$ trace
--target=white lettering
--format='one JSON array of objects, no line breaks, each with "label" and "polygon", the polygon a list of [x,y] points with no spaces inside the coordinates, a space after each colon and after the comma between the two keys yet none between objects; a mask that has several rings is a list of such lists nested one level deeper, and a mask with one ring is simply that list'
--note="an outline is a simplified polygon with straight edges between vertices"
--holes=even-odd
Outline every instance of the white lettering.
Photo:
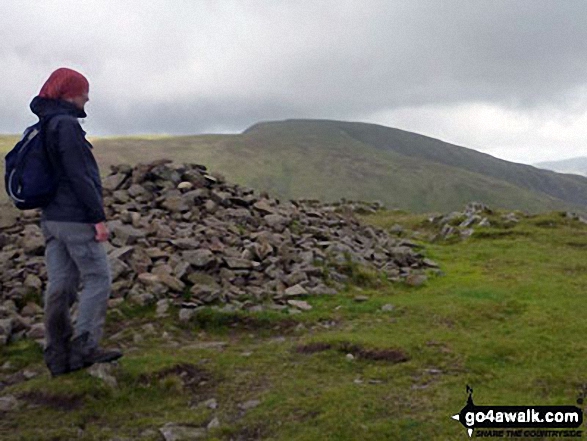
[{"label": "white lettering", "polygon": [[535,423],[541,423],[544,421],[540,418],[540,414],[534,409],[532,409],[532,414],[531,421]]}]

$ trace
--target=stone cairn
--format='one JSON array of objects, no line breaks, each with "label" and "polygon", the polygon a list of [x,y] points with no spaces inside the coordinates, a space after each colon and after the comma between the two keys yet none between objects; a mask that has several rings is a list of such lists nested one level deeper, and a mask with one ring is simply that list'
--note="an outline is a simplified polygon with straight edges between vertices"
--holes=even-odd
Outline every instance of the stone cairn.
[{"label": "stone cairn", "polygon": [[453,212],[432,217],[428,219],[429,222],[440,227],[440,232],[434,239],[442,238],[447,239],[456,236],[465,239],[471,236],[474,232],[473,226],[483,227],[487,227],[491,225],[487,217],[494,212],[485,204],[477,202],[469,202],[466,206],[463,212]]},{"label": "stone cairn", "polygon": [[[315,295],[334,294],[344,287],[349,278],[349,268],[357,265],[371,268],[393,281],[421,278],[425,268],[437,268],[436,264],[420,255],[409,240],[391,237],[383,230],[362,224],[354,217],[354,211],[372,212],[382,207],[378,204],[321,204],[317,201],[290,201],[283,203],[263,193],[257,195],[253,190],[229,184],[219,174],[209,174],[205,166],[194,164],[174,165],[167,159],[148,164],[112,166],[110,175],[103,179],[104,204],[112,237],[106,245],[113,278],[111,306],[126,302],[142,305],[156,302],[163,312],[171,303],[181,308],[180,320],[189,320],[194,311],[205,305],[216,305],[230,311],[240,309],[257,311],[269,308],[297,312],[312,307],[298,298]],[[15,332],[34,338],[42,338],[41,294],[46,287],[46,270],[44,262],[44,241],[39,225],[39,212],[21,212],[18,218],[0,225],[0,344],[5,344]]]},{"label": "stone cairn", "polygon": [[[489,220],[490,215],[496,217],[497,213],[486,205],[479,202],[469,202],[462,212],[453,212],[430,217],[427,221],[439,228],[439,232],[431,240],[446,239],[457,237],[462,239],[466,239],[472,236],[475,232],[475,228],[480,227],[489,227],[494,226]],[[507,227],[511,227],[519,223],[521,214],[511,213],[501,214],[498,219],[500,225]],[[568,213],[566,217],[576,216],[572,213]]]}]

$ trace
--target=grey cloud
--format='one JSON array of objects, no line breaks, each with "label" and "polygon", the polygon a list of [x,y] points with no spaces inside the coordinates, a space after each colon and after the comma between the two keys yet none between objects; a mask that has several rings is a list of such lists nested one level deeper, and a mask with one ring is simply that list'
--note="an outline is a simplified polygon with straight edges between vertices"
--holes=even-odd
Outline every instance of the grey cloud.
[{"label": "grey cloud", "polygon": [[123,108],[103,102],[95,103],[87,108],[88,114],[86,125],[97,135],[111,133],[121,134],[148,133],[190,134],[201,133],[239,132],[262,120],[292,118],[305,116],[304,110],[289,103],[281,103],[275,100],[205,100],[163,102],[157,101],[143,102],[135,107]]},{"label": "grey cloud", "polygon": [[[27,21],[27,2],[5,0],[0,6],[0,65],[7,66],[0,79],[10,91],[7,105],[0,109],[0,131],[16,131],[23,120],[21,97],[30,97],[52,69],[66,64],[81,70],[91,78],[95,119],[90,125],[102,133],[160,132],[189,134],[221,127],[237,131],[258,120],[293,117],[351,118],[401,107],[480,102],[524,109],[549,106],[570,110],[580,88],[586,86],[587,51],[587,4],[583,1],[506,0],[314,1],[136,2],[97,1],[94,7],[71,1],[53,1]],[[69,22],[61,15],[70,6],[77,14]],[[28,69],[24,82],[14,79],[24,69]]]}]

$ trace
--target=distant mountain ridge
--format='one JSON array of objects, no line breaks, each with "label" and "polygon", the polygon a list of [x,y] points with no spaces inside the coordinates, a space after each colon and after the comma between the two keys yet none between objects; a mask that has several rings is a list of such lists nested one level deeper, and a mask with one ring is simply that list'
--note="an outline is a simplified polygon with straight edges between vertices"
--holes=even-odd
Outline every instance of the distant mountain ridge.
[{"label": "distant mountain ridge", "polygon": [[587,157],[577,157],[556,161],[548,161],[542,162],[535,164],[535,166],[541,168],[550,170],[562,173],[578,174],[583,176],[587,176]]},{"label": "distant mountain ridge", "polygon": [[268,192],[283,199],[306,198],[334,201],[342,198],[358,200],[379,200],[390,208],[398,208],[417,212],[444,211],[460,209],[469,201],[476,200],[497,208],[518,209],[535,212],[559,209],[587,210],[587,177],[564,175],[527,165],[508,162],[476,151],[410,132],[373,124],[325,120],[286,120],[257,123],[238,135],[206,135],[173,137],[157,139],[120,138],[95,140],[95,153],[102,164],[145,162],[150,159],[167,157],[179,162],[198,162],[224,174],[232,182]]}]

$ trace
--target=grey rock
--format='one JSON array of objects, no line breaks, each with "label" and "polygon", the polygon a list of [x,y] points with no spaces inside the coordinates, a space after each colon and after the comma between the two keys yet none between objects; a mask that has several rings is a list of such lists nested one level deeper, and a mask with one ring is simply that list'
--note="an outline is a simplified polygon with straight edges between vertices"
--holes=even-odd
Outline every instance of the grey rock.
[{"label": "grey rock", "polygon": [[210,194],[211,199],[215,202],[220,205],[228,205],[231,197],[230,193],[218,190],[212,190]]},{"label": "grey rock", "polygon": [[8,395],[0,397],[0,412],[8,412],[16,410],[20,407],[20,404],[16,397],[12,395]]},{"label": "grey rock", "polygon": [[7,318],[3,319],[0,319],[0,336],[10,336],[11,333],[13,328],[14,319],[12,318]]},{"label": "grey rock", "polygon": [[40,278],[33,274],[29,274],[26,278],[24,282],[25,287],[35,291],[40,291],[42,288],[42,282]]},{"label": "grey rock", "polygon": [[123,246],[135,244],[138,240],[145,237],[146,233],[143,231],[128,225],[121,225],[115,227],[112,231],[113,237],[112,241],[114,244],[122,247]]},{"label": "grey rock", "polygon": [[191,238],[182,238],[180,239],[176,239],[171,241],[172,244],[177,248],[183,250],[195,250],[199,247],[200,243],[197,241]]},{"label": "grey rock", "polygon": [[462,228],[466,228],[468,227],[474,223],[481,220],[481,217],[477,215],[470,215],[469,217],[462,222],[460,222],[462,223],[458,226]]},{"label": "grey rock", "polygon": [[249,260],[246,259],[236,258],[225,257],[224,260],[227,265],[230,269],[249,269],[253,268],[253,262]]},{"label": "grey rock", "polygon": [[465,239],[473,235],[474,233],[474,229],[470,228],[472,229],[468,229],[462,230],[460,232],[460,236]]},{"label": "grey rock", "polygon": [[449,225],[444,225],[440,233],[441,237],[446,238],[448,238],[454,234],[455,230],[455,228]]},{"label": "grey rock", "polygon": [[137,280],[147,286],[152,286],[161,283],[161,281],[158,275],[150,273],[142,273],[138,275]]},{"label": "grey rock", "polygon": [[113,192],[113,191],[118,190],[127,177],[127,175],[121,173],[117,173],[106,177],[102,179],[102,187],[106,190]]},{"label": "grey rock", "polygon": [[113,192],[112,197],[116,203],[123,204],[124,204],[130,201],[130,196],[126,190],[118,190]]},{"label": "grey rock", "polygon": [[285,225],[288,221],[288,219],[283,216],[276,214],[270,214],[263,217],[264,220],[269,227],[281,227]]},{"label": "grey rock", "polygon": [[505,221],[512,223],[518,223],[519,221],[519,220],[515,213],[509,213],[507,214],[502,216],[502,219]]},{"label": "grey rock", "polygon": [[21,310],[20,315],[23,317],[33,317],[35,316],[43,313],[43,309],[40,306],[33,302],[28,302],[26,306]]},{"label": "grey rock", "polygon": [[285,289],[285,295],[289,297],[305,295],[309,294],[308,293],[308,292],[302,285],[298,284],[295,285]]},{"label": "grey rock", "polygon": [[112,388],[117,388],[118,384],[116,379],[114,375],[114,371],[117,365],[110,363],[99,363],[93,365],[87,369],[88,374],[103,381],[107,385]]},{"label": "grey rock", "polygon": [[179,321],[183,323],[186,323],[190,321],[195,315],[197,311],[195,309],[182,308],[179,312]]},{"label": "grey rock", "polygon": [[287,300],[288,304],[297,308],[304,311],[312,310],[312,306],[305,301],[297,300]]},{"label": "grey rock", "polygon": [[159,274],[158,276],[161,282],[172,290],[176,292],[183,292],[186,286],[182,281],[171,275],[167,274]]},{"label": "grey rock", "polygon": [[185,198],[182,196],[173,196],[165,199],[162,205],[164,208],[171,212],[185,212],[189,211],[194,204],[189,198]]},{"label": "grey rock", "polygon": [[241,410],[245,410],[245,411],[256,407],[261,404],[261,401],[259,400],[248,400],[248,401],[241,403],[238,404],[238,406]]},{"label": "grey rock", "polygon": [[487,218],[483,218],[479,223],[478,226],[481,227],[490,227],[491,225],[491,224]]},{"label": "grey rock", "polygon": [[190,183],[192,182],[182,181],[184,182],[180,182],[177,187],[180,190],[187,190],[185,191],[191,190],[194,188],[194,184]]},{"label": "grey rock", "polygon": [[124,247],[117,248],[113,248],[108,254],[109,257],[113,259],[120,259],[124,261],[125,260],[129,258],[132,254],[135,248],[136,247],[130,246],[122,246]]},{"label": "grey rock", "polygon": [[111,272],[113,282],[115,282],[123,275],[129,272],[130,269],[129,266],[119,259],[111,257],[109,257],[109,261]]},{"label": "grey rock", "polygon": [[32,235],[24,237],[22,241],[22,247],[25,253],[31,255],[43,255],[45,247],[45,240],[41,234],[32,234]]},{"label": "grey rock", "polygon": [[134,198],[145,196],[149,193],[144,187],[138,184],[132,184],[127,190],[129,195]]},{"label": "grey rock", "polygon": [[207,438],[207,433],[206,429],[198,427],[183,426],[173,423],[168,423],[159,429],[165,441],[187,441]]},{"label": "grey rock", "polygon": [[200,250],[182,252],[182,256],[185,261],[197,268],[204,268],[209,266],[215,262],[215,258],[211,250],[202,249]]},{"label": "grey rock", "polygon": [[306,272],[298,270],[299,271],[293,271],[290,275],[286,276],[284,281],[288,286],[292,286],[297,285],[308,280],[308,276]]},{"label": "grey rock", "polygon": [[438,268],[439,266],[437,263],[429,259],[423,259],[422,263],[426,266],[432,268]]},{"label": "grey rock", "polygon": [[156,316],[158,317],[162,317],[166,316],[170,306],[170,302],[169,299],[162,299],[157,302],[156,309]]},{"label": "grey rock", "polygon": [[152,259],[164,258],[168,258],[169,257],[169,253],[160,249],[160,248],[155,247],[151,247],[146,249],[145,250],[146,254]]},{"label": "grey rock", "polygon": [[129,301],[135,304],[140,306],[144,306],[153,303],[155,299],[155,296],[151,293],[130,293],[128,297],[127,297]]},{"label": "grey rock", "polygon": [[38,340],[44,338],[45,334],[45,327],[43,323],[36,323],[38,324],[34,324],[26,334],[27,338],[31,339],[32,340]]},{"label": "grey rock", "polygon": [[258,211],[261,215],[274,214],[275,214],[275,209],[269,205],[269,203],[265,200],[261,200],[253,204],[253,208]]},{"label": "grey rock", "polygon": [[220,427],[220,422],[218,418],[219,417],[215,417],[208,423],[207,428],[209,430],[211,430]]},{"label": "grey rock", "polygon": [[218,205],[212,200],[207,200],[204,205],[204,209],[205,208],[207,212],[212,213],[216,212]]}]

